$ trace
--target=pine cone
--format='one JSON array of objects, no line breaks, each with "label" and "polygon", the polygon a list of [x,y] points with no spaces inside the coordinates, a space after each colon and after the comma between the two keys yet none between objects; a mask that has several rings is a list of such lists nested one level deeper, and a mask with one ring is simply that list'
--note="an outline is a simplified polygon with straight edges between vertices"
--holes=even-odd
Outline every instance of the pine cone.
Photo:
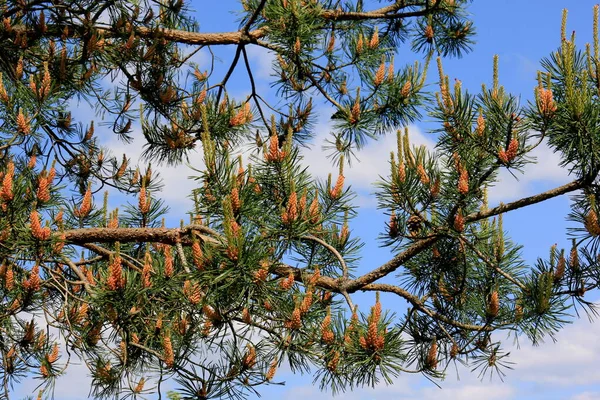
[{"label": "pine cone", "polygon": [[408,231],[411,236],[414,236],[421,230],[422,226],[422,218],[416,215],[412,215],[414,216],[409,217],[406,223]]}]

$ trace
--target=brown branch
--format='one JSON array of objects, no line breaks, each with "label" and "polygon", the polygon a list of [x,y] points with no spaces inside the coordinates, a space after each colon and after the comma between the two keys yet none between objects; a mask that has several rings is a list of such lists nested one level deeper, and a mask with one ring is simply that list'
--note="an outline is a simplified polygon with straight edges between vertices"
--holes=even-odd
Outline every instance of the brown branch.
[{"label": "brown branch", "polygon": [[[80,245],[91,243],[107,243],[120,242],[124,243],[137,242],[153,242],[174,245],[180,240],[181,236],[185,236],[193,231],[198,231],[219,237],[221,236],[215,231],[202,225],[192,225],[182,228],[86,228],[69,230],[63,231],[64,239],[67,243]],[[216,238],[200,235],[201,240],[213,242],[217,241]]]},{"label": "brown branch", "polygon": [[491,209],[486,210],[473,213],[465,217],[465,222],[473,222],[503,213],[524,207],[534,204],[583,188],[589,184],[583,180],[579,179],[566,184],[535,195],[523,198],[510,203],[500,205]]},{"label": "brown branch", "polygon": [[[114,252],[92,243],[74,243],[102,256],[107,259],[114,255]],[[122,263],[127,267],[141,273],[141,268],[140,268],[124,258],[122,258]]]},{"label": "brown branch", "polygon": [[476,325],[459,322],[426,307],[418,298],[402,288],[388,284],[369,284],[362,287],[360,290],[365,291],[376,291],[393,293],[407,300],[416,309],[424,313],[433,319],[459,328],[474,331],[484,331],[489,332],[493,331],[498,327],[494,327],[486,325]]},{"label": "brown branch", "polygon": [[418,241],[399,254],[395,256],[389,261],[379,267],[368,273],[363,275],[356,279],[349,281],[346,286],[346,290],[350,293],[362,290],[367,285],[385,276],[394,271],[417,254],[431,246],[439,240],[442,236],[433,236]]}]

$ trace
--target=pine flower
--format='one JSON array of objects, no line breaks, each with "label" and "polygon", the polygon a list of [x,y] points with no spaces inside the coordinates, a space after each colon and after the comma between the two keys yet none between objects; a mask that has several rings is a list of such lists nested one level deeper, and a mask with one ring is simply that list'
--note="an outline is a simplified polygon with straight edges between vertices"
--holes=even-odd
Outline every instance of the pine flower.
[{"label": "pine flower", "polygon": [[378,29],[376,26],[369,42],[369,48],[372,49],[376,49],[379,45],[379,38]]},{"label": "pine flower", "polygon": [[119,168],[116,172],[115,177],[117,180],[121,178],[125,173],[128,165],[128,161],[125,154],[124,153],[122,162]]},{"label": "pine flower", "polygon": [[577,247],[574,244],[571,250],[569,258],[569,264],[572,270],[574,271],[578,271],[580,266]]},{"label": "pine flower", "polygon": [[92,208],[92,199],[91,186],[88,186],[88,187],[82,199],[82,201],[80,207],[75,209],[74,211],[74,215],[79,218],[85,218],[90,212]]},{"label": "pine flower", "polygon": [[4,280],[4,285],[6,289],[6,290],[11,291],[14,287],[14,281],[15,283],[14,277],[14,273],[11,265],[9,265],[5,273]]},{"label": "pine flower", "polygon": [[364,44],[363,38],[362,34],[360,34],[357,41],[356,46],[356,51],[357,55],[361,53],[362,53],[363,48]]},{"label": "pine flower", "polygon": [[203,263],[204,259],[202,249],[199,242],[198,241],[194,241],[191,247],[193,260],[194,264],[199,270],[203,270]]},{"label": "pine flower", "polygon": [[275,357],[270,364],[270,366],[268,370],[265,378],[267,381],[271,381],[273,379],[277,369],[278,359],[279,358]]},{"label": "pine flower", "polygon": [[66,235],[63,233],[61,233],[58,238],[58,239],[55,243],[53,248],[53,252],[56,254],[60,254],[62,251],[66,243]]},{"label": "pine flower", "polygon": [[23,57],[21,56],[18,61],[15,70],[15,77],[19,80],[22,78],[23,74]]},{"label": "pine flower", "polygon": [[258,283],[263,282],[267,279],[269,272],[269,263],[265,261],[261,261],[261,268],[254,273],[254,283]]},{"label": "pine flower", "polygon": [[361,112],[360,101],[360,97],[357,92],[357,95],[354,103],[351,109],[350,117],[349,120],[350,124],[356,124],[360,120]]},{"label": "pine flower", "polygon": [[563,278],[565,272],[566,264],[566,260],[564,256],[564,254],[561,254],[558,261],[556,269],[554,273],[554,280],[558,282],[559,281]]},{"label": "pine flower", "polygon": [[506,152],[504,149],[500,149],[498,153],[498,159],[504,164],[508,164],[509,160]]},{"label": "pine flower", "polygon": [[408,98],[410,94],[412,88],[412,84],[410,81],[406,81],[401,90],[401,96],[404,98]]},{"label": "pine flower", "polygon": [[517,139],[513,137],[509,143],[509,145],[507,149],[506,154],[508,161],[512,161],[517,155],[519,146],[519,143]]},{"label": "pine flower", "polygon": [[199,285],[196,283],[192,284],[189,280],[184,281],[184,286],[183,291],[185,295],[192,305],[196,305],[199,304],[202,298],[202,294]]},{"label": "pine flower", "polygon": [[234,214],[238,214],[240,210],[241,206],[241,203],[239,195],[239,190],[237,186],[234,186],[231,190],[231,202],[232,210]]},{"label": "pine flower", "polygon": [[294,44],[294,48],[293,48],[295,53],[298,54],[300,53],[301,49],[301,44],[300,39],[301,38],[297,37],[295,42]]},{"label": "pine flower", "polygon": [[290,194],[287,205],[286,209],[282,215],[282,219],[283,223],[287,225],[291,224],[297,220],[298,216],[298,207],[297,194],[295,191]]},{"label": "pine flower", "polygon": [[327,363],[327,369],[332,372],[336,372],[340,357],[340,352],[338,352],[337,350],[333,352],[333,356],[332,357]]},{"label": "pine flower", "polygon": [[399,228],[398,223],[395,212],[396,211],[392,210],[390,217],[388,232],[388,234],[390,238],[394,238],[398,237],[399,233]]},{"label": "pine flower", "polygon": [[592,235],[592,236],[596,236],[600,235],[600,226],[598,223],[598,218],[596,213],[594,209],[590,209],[590,210],[585,218],[584,225],[584,226],[588,233]]},{"label": "pine flower", "polygon": [[467,172],[466,168],[462,167],[460,170],[460,175],[458,183],[458,191],[463,195],[467,194],[469,191],[468,170]]},{"label": "pine flower", "polygon": [[91,286],[95,286],[95,279],[93,274],[91,270],[87,270],[86,274],[86,278]]},{"label": "pine flower", "polygon": [[427,355],[425,365],[426,363],[426,367],[433,370],[437,368],[438,364],[438,346],[436,341],[434,340],[429,350]]},{"label": "pine flower", "polygon": [[333,53],[333,52],[335,48],[335,36],[332,32],[330,36],[330,39],[327,46],[326,52],[329,53]]},{"label": "pine flower", "polygon": [[308,312],[308,311],[312,305],[313,301],[313,289],[309,288],[306,292],[302,302],[300,306],[299,310],[301,314]]},{"label": "pine flower", "polygon": [[17,132],[22,134],[25,135],[29,135],[31,132],[31,128],[28,120],[23,113],[23,109],[19,108],[19,112],[17,116],[16,122],[17,126]]},{"label": "pine flower", "polygon": [[0,196],[3,200],[7,202],[11,201],[14,197],[13,188],[13,183],[14,171],[15,167],[13,161],[9,161],[6,171],[2,179],[2,187],[0,190]]},{"label": "pine flower", "polygon": [[247,307],[243,309],[242,315],[242,319],[246,324],[250,324],[252,323],[252,319],[249,311]]},{"label": "pine flower", "polygon": [[5,87],[3,83],[2,75],[0,73],[0,99],[3,103],[7,104],[9,101],[10,100],[7,92]]},{"label": "pine flower", "polygon": [[50,92],[51,88],[51,83],[52,83],[47,62],[44,62],[44,71],[42,81],[42,85],[40,89],[40,98],[44,99]]},{"label": "pine flower", "polygon": [[486,125],[485,120],[482,114],[480,113],[477,119],[476,132],[478,136],[483,136],[484,130],[485,132],[485,127]]},{"label": "pine flower", "polygon": [[399,163],[398,168],[398,176],[399,182],[403,183],[405,180],[406,176],[405,165],[403,160],[402,159]]},{"label": "pine flower", "polygon": [[326,316],[321,324],[321,339],[324,343],[329,344],[333,343],[334,339],[335,339],[334,334],[332,331],[330,327],[331,323],[331,314],[329,310]]},{"label": "pine flower", "polygon": [[278,162],[282,161],[285,156],[285,152],[279,149],[279,139],[277,134],[270,135],[269,148],[268,153],[265,153],[265,160],[269,162]]},{"label": "pine flower", "polygon": [[427,41],[427,42],[431,43],[433,41],[434,35],[434,31],[432,26],[431,25],[427,25],[424,31],[424,35]]},{"label": "pine flower", "polygon": [[430,179],[422,164],[419,164],[417,167],[417,173],[419,176],[420,180],[422,184],[427,185],[430,183]]},{"label": "pine flower", "polygon": [[174,365],[174,354],[172,346],[172,344],[170,336],[166,335],[165,335],[163,339],[163,355],[165,364],[168,368],[172,368]]},{"label": "pine flower", "polygon": [[50,353],[46,355],[46,359],[48,362],[48,363],[52,364],[58,360],[59,356],[59,350],[58,345],[59,344],[55,343],[51,352],[52,353]]},{"label": "pine flower", "polygon": [[31,292],[35,292],[39,290],[41,285],[41,280],[39,276],[39,265],[36,264],[31,270],[29,278],[25,281],[23,282],[23,286],[25,290]]},{"label": "pine flower", "polygon": [[121,256],[117,255],[113,257],[112,261],[109,266],[108,273],[107,285],[109,289],[114,291],[123,288],[125,285],[125,279],[123,275],[122,266],[122,261]]},{"label": "pine flower", "polygon": [[499,311],[500,304],[499,303],[499,298],[498,293],[497,291],[493,291],[490,296],[489,298],[488,309],[488,315],[493,318],[497,316]]},{"label": "pine flower", "polygon": [[459,210],[456,215],[454,221],[454,225],[453,223],[454,229],[458,232],[463,232],[465,227],[465,223],[463,215],[462,217],[462,212]]},{"label": "pine flower", "polygon": [[134,387],[133,392],[137,394],[141,393],[144,387],[145,383],[145,379],[143,376],[139,381],[135,388]]},{"label": "pine flower", "polygon": [[331,189],[329,193],[331,198],[334,199],[338,199],[341,195],[343,190],[344,180],[345,179],[343,175],[341,174],[340,174],[337,179],[336,183],[333,189]]},{"label": "pine flower", "polygon": [[299,329],[302,325],[301,319],[301,315],[300,311],[298,307],[296,307],[293,311],[292,315],[290,320],[286,321],[284,325],[286,328],[296,330],[294,329]]},{"label": "pine flower", "polygon": [[459,349],[458,345],[455,343],[454,342],[451,348],[450,355],[450,356],[453,360],[458,355]]},{"label": "pine flower", "polygon": [[281,280],[280,283],[280,287],[285,290],[290,290],[293,285],[295,281],[294,275],[293,272],[290,272],[287,278]]},{"label": "pine flower", "polygon": [[374,80],[373,82],[375,87],[376,87],[380,86],[383,82],[385,78],[385,71],[386,71],[385,67],[385,63],[386,62],[382,61],[376,73],[375,72]]},{"label": "pine flower", "polygon": [[30,216],[31,232],[33,237],[37,239],[42,241],[50,239],[51,232],[50,228],[46,227],[42,228],[38,212],[34,210],[31,212]]},{"label": "pine flower", "polygon": [[439,195],[440,189],[440,179],[438,178],[436,178],[433,184],[430,189],[430,193],[433,198],[435,198]]},{"label": "pine flower", "polygon": [[202,88],[204,89],[199,93],[197,98],[196,99],[196,104],[202,104],[206,98],[207,93],[207,89],[206,88]]},{"label": "pine flower", "polygon": [[89,309],[89,307],[88,303],[83,303],[77,310],[76,316],[75,317],[75,321],[79,322],[83,320],[87,317]]},{"label": "pine flower", "polygon": [[47,378],[51,375],[50,374],[45,364],[42,363],[40,367],[40,372],[43,378]]},{"label": "pine flower", "polygon": [[47,177],[43,174],[39,176],[38,181],[38,186],[36,194],[38,201],[43,202],[41,203],[47,202],[50,200],[50,196],[49,183]]},{"label": "pine flower", "polygon": [[196,79],[201,82],[205,80],[206,79],[208,75],[207,71],[206,71],[203,73],[202,73],[196,68],[193,73]]},{"label": "pine flower", "polygon": [[138,205],[140,212],[144,215],[148,213],[150,209],[151,201],[151,197],[147,194],[146,187],[144,182],[142,182],[142,186],[139,193],[138,201]]},{"label": "pine flower", "polygon": [[250,344],[247,344],[247,350],[242,360],[242,365],[244,369],[251,369],[256,363],[256,351],[255,347]]},{"label": "pine flower", "polygon": [[174,259],[173,259],[171,246],[165,246],[164,249],[164,274],[166,278],[170,278],[173,275],[174,271]]},{"label": "pine flower", "polygon": [[552,117],[557,109],[557,107],[554,101],[552,90],[543,88],[538,88],[537,94],[537,98],[538,106],[540,112],[544,117],[548,118]]},{"label": "pine flower", "polygon": [[309,213],[310,223],[314,224],[318,223],[320,219],[320,215],[318,197],[316,194],[309,207]]},{"label": "pine flower", "polygon": [[32,154],[29,159],[27,166],[28,168],[33,169],[35,168],[37,162],[37,158],[35,154]]}]

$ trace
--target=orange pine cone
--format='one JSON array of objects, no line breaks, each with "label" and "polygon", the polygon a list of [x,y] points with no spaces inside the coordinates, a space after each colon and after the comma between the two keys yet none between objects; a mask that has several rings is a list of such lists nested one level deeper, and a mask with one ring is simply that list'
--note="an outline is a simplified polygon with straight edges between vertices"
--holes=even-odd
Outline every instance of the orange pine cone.
[{"label": "orange pine cone", "polygon": [[482,136],[485,130],[485,120],[482,114],[479,114],[477,121],[476,132],[478,136]]},{"label": "orange pine cone", "polygon": [[38,212],[34,210],[30,213],[31,232],[33,237],[39,240],[44,241],[50,239],[51,231],[49,227],[42,228]]},{"label": "orange pine cone", "polygon": [[29,278],[23,283],[23,286],[27,291],[31,292],[35,292],[39,290],[41,285],[41,280],[39,274],[39,265],[36,264],[31,270]]},{"label": "orange pine cone", "polygon": [[125,280],[123,275],[122,266],[122,261],[121,257],[117,255],[113,259],[109,267],[109,276],[107,280],[107,285],[110,290],[117,290],[123,288],[125,285]]},{"label": "orange pine cone", "polygon": [[36,194],[37,199],[42,203],[46,202],[50,200],[50,196],[49,183],[47,177],[42,175],[41,177],[40,175],[38,182],[38,186]]},{"label": "orange pine cone", "polygon": [[146,214],[150,211],[151,200],[147,193],[147,191],[145,185],[143,183],[139,193],[138,204],[139,209],[142,214]]},{"label": "orange pine cone", "polygon": [[430,179],[422,164],[419,164],[417,167],[417,173],[419,176],[420,180],[422,184],[426,185],[430,183]]},{"label": "orange pine cone", "polygon": [[341,195],[342,194],[345,177],[343,177],[345,176],[340,174],[337,179],[336,183],[333,189],[331,189],[329,194],[332,199],[338,199]]},{"label": "orange pine cone", "polygon": [[428,352],[426,359],[426,366],[431,369],[436,369],[438,364],[438,357],[437,359],[438,351],[438,346],[436,341],[434,340]]},{"label": "orange pine cone", "polygon": [[9,161],[6,171],[2,179],[2,186],[0,190],[0,198],[7,202],[12,200],[14,196],[13,189],[13,183],[14,171],[15,167],[13,161]]},{"label": "orange pine cone", "polygon": [[266,378],[267,381],[271,381],[273,379],[277,369],[278,359],[276,356],[270,364],[270,366],[265,378]]},{"label": "orange pine cone", "polygon": [[410,81],[406,81],[401,90],[401,96],[404,98],[408,98],[410,94],[412,87],[412,85]]},{"label": "orange pine cone", "polygon": [[458,183],[458,192],[464,195],[468,193],[469,189],[468,172],[463,166],[460,170],[460,175]]},{"label": "orange pine cone", "polygon": [[92,198],[91,187],[88,186],[88,188],[85,193],[82,199],[82,201],[80,207],[75,209],[74,211],[74,215],[79,218],[83,218],[87,216],[90,212],[92,208]]},{"label": "orange pine cone", "polygon": [[14,273],[11,265],[9,265],[6,271],[4,279],[5,287],[8,291],[12,290],[14,287]]},{"label": "orange pine cone", "polygon": [[255,347],[250,344],[247,344],[247,350],[242,360],[242,365],[245,369],[249,369],[253,367],[256,363],[256,351]]},{"label": "orange pine cone", "polygon": [[490,296],[488,306],[488,312],[489,316],[494,317],[496,317],[498,314],[500,306],[498,293],[497,291],[493,291]]},{"label": "orange pine cone", "polygon": [[291,272],[290,272],[287,278],[281,280],[280,283],[281,288],[285,290],[289,290],[293,285],[295,281],[294,276],[295,275]]},{"label": "orange pine cone", "polygon": [[163,351],[164,361],[166,365],[168,368],[172,368],[174,364],[174,354],[172,346],[172,344],[170,336],[165,335],[163,339]]},{"label": "orange pine cone", "polygon": [[51,364],[57,361],[59,356],[59,351],[58,344],[55,343],[51,352],[52,353],[47,354],[46,356],[46,360]]},{"label": "orange pine cone", "polygon": [[375,74],[373,83],[376,87],[381,85],[383,82],[385,78],[386,67],[384,61],[382,61],[378,69]]}]

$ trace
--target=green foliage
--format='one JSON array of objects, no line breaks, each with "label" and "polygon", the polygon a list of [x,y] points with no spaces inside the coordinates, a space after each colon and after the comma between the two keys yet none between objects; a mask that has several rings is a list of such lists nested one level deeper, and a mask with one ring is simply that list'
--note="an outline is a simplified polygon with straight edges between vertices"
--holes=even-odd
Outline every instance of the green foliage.
[{"label": "green foliage", "polygon": [[[452,0],[387,2],[379,7],[360,1],[243,0],[238,32],[204,34],[182,1],[87,2],[2,1],[0,102],[0,375],[2,396],[26,378],[40,379],[41,397],[51,397],[54,384],[73,360],[83,360],[92,377],[91,395],[97,398],[140,398],[160,390],[160,383],[171,378],[178,386],[169,399],[241,398],[257,393],[261,385],[276,384],[276,370],[285,364],[294,372],[314,371],[315,384],[334,392],[386,382],[407,371],[442,380],[447,365],[458,360],[485,374],[500,374],[511,365],[501,343],[491,339],[495,330],[523,334],[535,343],[555,334],[579,308],[595,317],[595,306],[583,297],[600,282],[598,202],[598,44],[584,53],[565,37],[558,52],[543,61],[534,103],[523,106],[500,86],[495,58],[492,85],[475,95],[464,91],[458,80],[452,89],[438,57],[439,92],[428,93],[424,82],[434,54],[457,57],[470,50],[474,30],[465,10],[469,2]],[[390,174],[382,172],[375,195],[380,209],[391,218],[379,239],[395,253],[389,261],[366,272],[358,268],[363,243],[351,226],[357,211],[354,193],[344,180],[344,168],[367,142],[397,130],[398,148],[390,152]],[[573,199],[574,243],[569,255],[553,247],[549,256],[528,267],[521,256],[521,245],[512,241],[501,223],[504,213],[581,189]],[[139,127],[144,139],[144,158],[160,164],[179,164],[200,153],[204,164],[195,174],[190,221],[172,228],[166,219],[169,209],[160,197],[161,181],[149,164],[141,167],[101,146],[100,136],[110,132],[128,144]],[[529,153],[545,138],[578,179],[559,188],[490,209],[486,190],[497,182],[500,169],[519,170],[533,161]],[[324,103],[332,107],[333,131],[326,145],[338,170],[323,181],[310,175],[299,150],[315,136],[316,108]],[[246,48],[257,46],[275,55],[273,87],[280,98],[276,104],[258,90]],[[229,69],[199,71],[191,60],[197,50],[235,46]],[[411,147],[407,126],[427,112],[436,124],[437,148]],[[238,68],[246,71],[251,92],[246,99],[233,99],[230,78]],[[395,66],[395,50],[406,41],[425,60]],[[104,122],[76,121],[69,110],[87,101]],[[409,303],[407,312],[385,312],[378,293],[395,295]],[[376,304],[365,315],[352,302],[356,291],[377,292]],[[109,187],[124,207],[117,209],[97,197]],[[243,147],[253,153],[246,159],[237,156]]]}]

